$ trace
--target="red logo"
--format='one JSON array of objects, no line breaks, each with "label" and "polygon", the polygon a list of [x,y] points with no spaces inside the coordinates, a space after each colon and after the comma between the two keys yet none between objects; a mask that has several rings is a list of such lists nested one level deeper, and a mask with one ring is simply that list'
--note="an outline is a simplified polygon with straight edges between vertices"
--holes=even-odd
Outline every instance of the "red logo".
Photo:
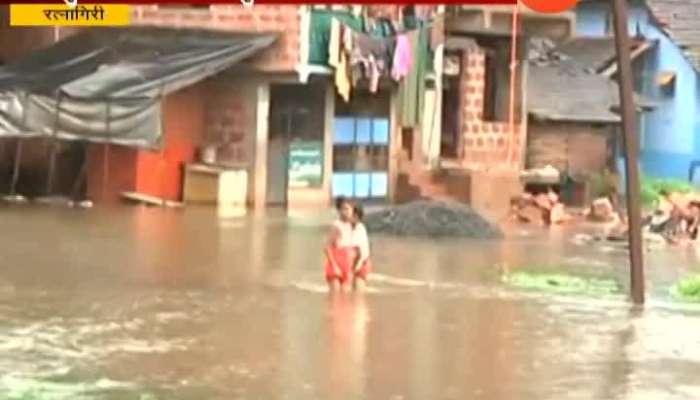
[{"label": "red logo", "polygon": [[570,9],[574,8],[578,0],[520,0],[523,4],[534,11],[545,13],[558,13],[570,10]]}]

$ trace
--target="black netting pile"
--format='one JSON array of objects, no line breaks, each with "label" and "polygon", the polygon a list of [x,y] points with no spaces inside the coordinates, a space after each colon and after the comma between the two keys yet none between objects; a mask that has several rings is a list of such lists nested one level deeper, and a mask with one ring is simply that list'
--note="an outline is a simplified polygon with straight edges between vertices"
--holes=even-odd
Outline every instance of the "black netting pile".
[{"label": "black netting pile", "polygon": [[435,237],[457,237],[483,239],[495,239],[502,238],[503,234],[499,228],[485,219],[469,207],[455,202],[431,201],[418,201],[407,204],[392,207],[368,214],[365,218],[365,224],[369,232],[406,236]]}]

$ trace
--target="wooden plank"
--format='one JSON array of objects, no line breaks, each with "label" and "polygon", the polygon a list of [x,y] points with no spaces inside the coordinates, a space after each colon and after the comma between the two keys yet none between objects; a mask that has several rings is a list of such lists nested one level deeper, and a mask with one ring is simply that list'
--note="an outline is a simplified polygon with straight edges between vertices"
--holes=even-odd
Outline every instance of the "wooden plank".
[{"label": "wooden plank", "polygon": [[178,202],[162,199],[157,197],[145,194],[134,192],[122,192],[121,197],[125,200],[138,203],[155,206],[165,207],[178,208],[183,206],[183,204]]}]

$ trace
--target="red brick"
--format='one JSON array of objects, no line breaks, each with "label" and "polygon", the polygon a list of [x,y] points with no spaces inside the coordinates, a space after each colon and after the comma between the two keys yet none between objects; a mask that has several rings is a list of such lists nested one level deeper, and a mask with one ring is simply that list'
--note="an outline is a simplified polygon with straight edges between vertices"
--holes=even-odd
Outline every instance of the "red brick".
[{"label": "red brick", "polygon": [[255,21],[255,19],[253,15],[248,13],[238,13],[233,15],[236,22],[240,24],[247,24],[248,26],[252,26],[252,25]]}]

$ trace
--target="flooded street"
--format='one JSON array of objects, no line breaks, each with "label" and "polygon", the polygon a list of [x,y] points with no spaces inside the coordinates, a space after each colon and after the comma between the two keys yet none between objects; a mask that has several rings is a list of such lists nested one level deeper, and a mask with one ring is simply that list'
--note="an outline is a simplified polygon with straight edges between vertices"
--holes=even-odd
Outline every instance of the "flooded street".
[{"label": "flooded street", "polygon": [[0,272],[0,399],[320,399],[416,400],[459,399],[517,400],[570,399],[700,399],[700,308],[676,305],[667,297],[668,286],[697,266],[698,255],[689,250],[648,254],[650,303],[645,312],[633,311],[624,298],[597,299],[526,293],[506,287],[499,281],[499,268],[566,269],[614,277],[626,284],[627,254],[604,246],[588,247],[572,244],[564,232],[536,233],[516,232],[504,241],[428,240],[372,237],[375,271],[365,296],[328,297],[322,275],[322,240],[328,216],[270,214],[263,216],[221,218],[211,209],[168,210],[137,208],[80,211],[46,208],[2,208]]}]

